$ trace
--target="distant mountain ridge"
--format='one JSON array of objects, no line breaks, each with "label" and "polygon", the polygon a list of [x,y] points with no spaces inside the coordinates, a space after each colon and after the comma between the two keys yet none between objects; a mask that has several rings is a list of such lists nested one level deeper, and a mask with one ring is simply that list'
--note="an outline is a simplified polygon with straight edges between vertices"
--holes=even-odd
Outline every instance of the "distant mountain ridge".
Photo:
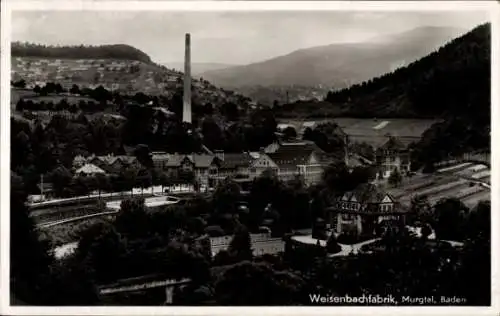
[{"label": "distant mountain ridge", "polygon": [[205,78],[222,87],[235,88],[246,87],[258,85],[263,86],[287,86],[291,85],[312,86],[321,85],[341,89],[383,74],[406,65],[426,55],[462,33],[462,29],[445,27],[423,27],[397,34],[375,38],[366,42],[334,44],[298,50],[286,55],[273,58],[262,62],[216,70],[207,71],[201,74]]}]

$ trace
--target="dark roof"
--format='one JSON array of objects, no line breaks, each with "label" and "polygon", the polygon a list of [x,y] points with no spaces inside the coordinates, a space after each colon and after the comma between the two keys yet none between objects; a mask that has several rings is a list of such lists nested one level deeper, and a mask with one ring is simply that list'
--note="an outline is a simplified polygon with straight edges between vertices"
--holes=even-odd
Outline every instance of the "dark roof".
[{"label": "dark roof", "polygon": [[281,168],[293,168],[301,164],[307,164],[310,158],[314,151],[314,147],[309,144],[290,144],[286,145],[282,145],[278,148],[276,152],[270,153],[267,155]]},{"label": "dark roof", "polygon": [[345,154],[342,152],[327,153],[325,152],[315,152],[315,154],[320,164],[324,165],[328,165],[335,162],[342,161],[342,163],[345,159]]},{"label": "dark roof", "polygon": [[224,153],[223,158],[220,164],[220,168],[223,169],[235,169],[239,167],[241,167],[248,166],[253,160],[253,158],[247,153]]},{"label": "dark roof", "polygon": [[374,163],[364,157],[357,154],[349,154],[348,159],[348,166],[353,168],[356,167],[361,167],[371,165]]},{"label": "dark roof", "polygon": [[381,203],[385,196],[388,195],[394,201],[395,199],[386,192],[382,191],[376,185],[368,183],[364,184],[360,184],[355,190],[345,193],[346,194],[340,198],[343,199],[344,196],[346,196],[349,201],[355,198],[357,202],[365,204],[372,203]]},{"label": "dark roof", "polygon": [[389,137],[389,138],[380,148],[380,149],[385,150],[398,151],[407,149],[406,148],[406,147],[400,139],[396,137]]},{"label": "dark roof", "polygon": [[201,154],[194,154],[192,155],[188,155],[189,159],[193,162],[196,167],[201,168],[208,168],[211,164],[215,157],[213,155]]},{"label": "dark roof", "polygon": [[173,154],[168,156],[168,158],[166,162],[166,166],[169,167],[179,167],[184,160],[188,159],[193,163],[196,168],[208,168],[212,162],[215,158],[214,156],[205,154],[193,154],[187,155]]}]

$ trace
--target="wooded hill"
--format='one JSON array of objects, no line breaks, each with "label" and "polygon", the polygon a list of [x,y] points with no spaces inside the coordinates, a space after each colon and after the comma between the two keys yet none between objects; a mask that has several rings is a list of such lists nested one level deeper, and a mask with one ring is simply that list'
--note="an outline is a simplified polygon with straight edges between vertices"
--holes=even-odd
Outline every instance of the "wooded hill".
[{"label": "wooded hill", "polygon": [[151,63],[151,59],[147,54],[136,48],[128,45],[122,44],[109,45],[89,46],[80,45],[76,46],[51,46],[28,43],[14,42],[11,46],[11,53],[13,57],[30,57],[49,58],[72,59],[109,59],[134,60],[147,63]]},{"label": "wooded hill", "polygon": [[401,117],[430,117],[447,115],[482,119],[489,122],[490,109],[490,24],[483,24],[464,35],[452,41],[435,52],[405,67],[379,77],[337,92],[330,92],[325,100],[340,108],[344,114],[384,117],[396,116]]}]

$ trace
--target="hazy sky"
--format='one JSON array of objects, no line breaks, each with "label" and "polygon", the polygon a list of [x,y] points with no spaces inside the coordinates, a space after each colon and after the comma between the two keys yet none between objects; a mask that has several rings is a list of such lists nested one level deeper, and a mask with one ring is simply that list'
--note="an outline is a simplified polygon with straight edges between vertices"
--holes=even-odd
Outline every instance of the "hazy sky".
[{"label": "hazy sky", "polygon": [[12,14],[12,41],[25,41],[44,44],[74,45],[85,44],[128,44],[143,50],[156,62],[164,63],[182,61],[184,52],[184,33],[189,32],[192,37],[192,62],[211,62],[233,64],[244,64],[259,61],[286,54],[298,49],[341,42],[356,42],[387,34],[400,32],[422,26],[449,26],[462,28],[466,30],[489,20],[485,12],[428,12],[424,13],[378,12],[213,12],[118,12],[68,11],[22,12],[18,11]]}]

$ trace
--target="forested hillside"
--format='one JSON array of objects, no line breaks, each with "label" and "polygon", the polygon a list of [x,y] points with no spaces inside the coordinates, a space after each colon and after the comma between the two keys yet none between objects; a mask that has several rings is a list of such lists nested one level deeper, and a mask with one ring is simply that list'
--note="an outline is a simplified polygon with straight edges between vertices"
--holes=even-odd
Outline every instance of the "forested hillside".
[{"label": "forested hillside", "polygon": [[344,112],[354,115],[358,114],[382,117],[392,116],[415,117],[430,117],[444,115],[460,116],[480,119],[485,122],[489,122],[490,102],[490,24],[479,26],[463,36],[452,41],[437,51],[405,67],[379,77],[337,92],[330,92],[325,100],[336,106],[340,106]]},{"label": "forested hillside", "polygon": [[110,45],[88,46],[81,45],[75,46],[50,46],[37,44],[16,42],[11,44],[11,53],[13,57],[37,57],[41,58],[78,59],[107,59],[134,60],[149,63],[151,62],[150,56],[138,49],[128,45],[122,44]]}]

